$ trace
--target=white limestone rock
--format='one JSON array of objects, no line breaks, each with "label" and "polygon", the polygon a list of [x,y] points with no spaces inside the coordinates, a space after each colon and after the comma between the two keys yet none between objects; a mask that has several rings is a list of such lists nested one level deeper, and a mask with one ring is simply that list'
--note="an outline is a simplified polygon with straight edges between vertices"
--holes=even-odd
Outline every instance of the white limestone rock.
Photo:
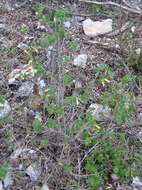
[{"label": "white limestone rock", "polygon": [[48,187],[47,183],[44,183],[41,189],[42,190],[49,190],[49,185]]},{"label": "white limestone rock", "polygon": [[64,27],[68,29],[71,27],[71,23],[69,21],[65,21],[64,23]]},{"label": "white limestone rock", "polygon": [[104,108],[104,106],[100,104],[94,103],[95,104],[91,104],[88,110],[92,115],[95,119],[97,121],[102,121],[110,119],[111,113],[111,109],[110,108],[106,106]]},{"label": "white limestone rock", "polygon": [[1,180],[0,183],[0,190],[4,190],[3,185]]},{"label": "white limestone rock", "polygon": [[28,96],[32,95],[34,86],[34,83],[30,81],[27,81],[23,82],[23,83],[16,93],[15,94],[16,99],[18,97],[22,97],[20,98],[25,97],[30,97]]},{"label": "white limestone rock", "polygon": [[12,177],[12,173],[10,171],[6,174],[6,178],[5,176],[3,183],[4,183],[4,188],[6,188],[6,189],[10,187],[12,184],[13,186],[13,182],[14,182]]},{"label": "white limestone rock", "polygon": [[138,178],[140,177],[134,177],[133,180],[132,184],[133,190],[142,190],[142,181]]},{"label": "white limestone rock", "polygon": [[82,54],[78,55],[78,56],[74,58],[73,65],[76,66],[80,67],[84,69],[86,67],[87,63],[87,58],[88,58],[86,54]]},{"label": "white limestone rock", "polygon": [[85,34],[90,37],[94,37],[100,35],[108,33],[112,31],[112,19],[108,19],[100,21],[93,21],[90,19],[85,19],[87,20],[83,21],[83,29]]},{"label": "white limestone rock", "polygon": [[2,119],[8,116],[11,110],[11,108],[8,102],[8,101],[5,100],[4,104],[0,104],[0,119]]},{"label": "white limestone rock", "polygon": [[37,164],[32,164],[34,165],[30,165],[26,170],[26,174],[30,177],[31,181],[35,182],[35,181],[39,180],[38,179],[41,175],[42,171],[41,167],[37,166]]}]

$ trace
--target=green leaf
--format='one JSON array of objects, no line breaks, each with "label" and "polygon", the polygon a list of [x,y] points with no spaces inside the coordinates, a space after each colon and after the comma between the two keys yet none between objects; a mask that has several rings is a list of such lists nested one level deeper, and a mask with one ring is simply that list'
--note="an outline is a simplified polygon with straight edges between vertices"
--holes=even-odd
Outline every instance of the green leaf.
[{"label": "green leaf", "polygon": [[61,39],[63,39],[65,36],[65,30],[62,28],[58,29],[57,30],[58,34]]},{"label": "green leaf", "polygon": [[25,176],[25,172],[23,171],[19,171],[18,174],[20,177],[24,177]]},{"label": "green leaf", "polygon": [[71,106],[76,105],[76,97],[72,96],[68,97],[67,96],[64,100],[65,104],[69,105],[73,105]]},{"label": "green leaf", "polygon": [[3,106],[5,102],[5,97],[2,95],[0,95],[0,107],[4,107]]},{"label": "green leaf", "polygon": [[84,92],[81,96],[80,94],[80,98],[84,103],[84,101],[88,101],[90,98],[90,91],[87,87],[87,90],[86,88]]},{"label": "green leaf", "polygon": [[89,185],[91,188],[91,190],[96,190],[100,188],[98,187],[100,187],[102,183],[102,179],[100,175],[98,174],[97,174],[93,177],[89,177],[87,181]]},{"label": "green leaf", "polygon": [[47,146],[49,143],[48,139],[42,139],[40,142],[40,146],[43,147]]},{"label": "green leaf", "polygon": [[44,69],[42,65],[43,64],[36,63],[34,67],[35,69],[35,73],[37,76],[41,76],[41,75],[44,71]]},{"label": "green leaf", "polygon": [[35,13],[39,14],[43,14],[43,10],[45,10],[41,7],[33,7],[32,9]]},{"label": "green leaf", "polygon": [[126,74],[121,80],[122,85],[128,85],[133,82],[134,78],[131,74]]},{"label": "green leaf", "polygon": [[134,109],[132,105],[128,100],[130,100],[131,96],[130,98],[129,94],[123,94],[125,95],[121,96],[119,101],[118,104],[115,114],[114,114],[116,122],[119,124],[121,124],[126,121],[130,119],[132,114],[134,111]]},{"label": "green leaf", "polygon": [[79,118],[75,120],[75,126],[76,130],[78,130],[82,128],[84,124],[84,121],[80,118]]},{"label": "green leaf", "polygon": [[26,26],[22,26],[20,30],[20,32],[25,33],[23,34],[27,34],[29,32],[29,28]]},{"label": "green leaf", "polygon": [[57,20],[57,22],[59,22],[63,23],[66,19],[68,15],[67,11],[61,10],[57,10],[55,13],[55,17]]},{"label": "green leaf", "polygon": [[69,56],[63,56],[63,63],[66,64],[70,63],[71,61],[71,57]]},{"label": "green leaf", "polygon": [[91,162],[88,161],[85,166],[86,171],[89,173],[94,173],[98,172],[97,169],[96,165],[95,165]]},{"label": "green leaf", "polygon": [[41,132],[42,130],[42,125],[40,121],[38,120],[40,119],[35,119],[33,122],[32,127],[35,133],[36,132]]},{"label": "green leaf", "polygon": [[38,186],[37,186],[35,190],[42,190],[42,187]]},{"label": "green leaf", "polygon": [[51,45],[55,44],[56,42],[56,37],[53,35],[49,35],[45,37],[41,40],[41,45],[46,48]]},{"label": "green leaf", "polygon": [[47,107],[47,111],[51,114],[64,115],[64,107],[58,106],[53,104],[52,106],[52,104]]},{"label": "green leaf", "polygon": [[8,171],[8,165],[9,164],[5,163],[4,164],[0,166],[0,180],[3,180],[5,177]]},{"label": "green leaf", "polygon": [[72,138],[69,136],[68,135],[64,135],[64,141],[66,141],[66,142],[71,140]]},{"label": "green leaf", "polygon": [[95,128],[96,124],[96,120],[94,118],[91,113],[87,113],[87,122],[89,126],[89,127],[94,128]]},{"label": "green leaf", "polygon": [[69,50],[73,51],[74,52],[79,51],[80,47],[79,43],[77,41],[73,40],[69,42],[68,46]]},{"label": "green leaf", "polygon": [[50,128],[57,128],[58,126],[58,125],[54,119],[49,118],[48,120],[47,127]]},{"label": "green leaf", "polygon": [[72,167],[72,166],[66,163],[64,165],[64,171],[67,173],[72,173],[73,168]]},{"label": "green leaf", "polygon": [[66,86],[70,86],[72,83],[73,79],[69,74],[65,74],[64,77],[64,85]]},{"label": "green leaf", "polygon": [[56,113],[58,115],[64,115],[64,108],[60,106],[56,106],[55,114]]},{"label": "green leaf", "polygon": [[91,139],[89,133],[86,131],[85,130],[82,134],[82,138],[86,146],[90,145],[91,143]]},{"label": "green leaf", "polygon": [[54,95],[54,91],[52,87],[48,87],[46,90],[46,97],[53,97]]}]

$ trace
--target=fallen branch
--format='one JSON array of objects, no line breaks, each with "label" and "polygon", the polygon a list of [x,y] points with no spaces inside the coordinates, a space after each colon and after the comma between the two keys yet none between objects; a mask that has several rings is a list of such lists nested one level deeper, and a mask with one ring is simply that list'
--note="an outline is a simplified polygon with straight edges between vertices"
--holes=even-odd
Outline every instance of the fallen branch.
[{"label": "fallen branch", "polygon": [[109,44],[107,41],[106,43],[97,41],[89,40],[87,41],[86,41],[83,43],[89,44],[96,45],[97,48],[101,48],[107,51],[119,54],[123,55],[121,54],[123,54],[120,48],[118,47],[113,46],[109,46]]},{"label": "fallen branch", "polygon": [[141,10],[137,10],[123,5],[113,2],[110,1],[106,2],[102,2],[87,0],[79,0],[79,2],[91,3],[101,5],[111,5],[116,6],[123,9],[136,14],[142,14],[142,11]]},{"label": "fallen branch", "polygon": [[107,37],[113,37],[119,35],[119,34],[125,32],[123,31],[127,30],[130,25],[130,22],[126,22],[121,28],[114,31],[105,35]]}]

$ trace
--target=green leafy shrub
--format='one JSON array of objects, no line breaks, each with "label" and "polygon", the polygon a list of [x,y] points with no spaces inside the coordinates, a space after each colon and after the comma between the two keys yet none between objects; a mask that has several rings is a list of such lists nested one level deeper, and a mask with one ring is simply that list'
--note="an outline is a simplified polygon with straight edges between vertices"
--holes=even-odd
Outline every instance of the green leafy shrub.
[{"label": "green leafy shrub", "polygon": [[87,174],[92,175],[91,177],[88,177],[87,182],[89,186],[92,190],[96,190],[100,187],[104,185],[106,181],[110,180],[112,174],[115,174],[122,183],[129,182],[132,178],[131,171],[133,160],[129,155],[129,150],[127,150],[125,143],[126,139],[126,135],[122,134],[117,135],[112,133],[104,133],[101,137],[100,139],[94,140],[92,142],[95,147],[91,154],[87,157],[85,165],[85,169]]},{"label": "green leafy shrub", "polygon": [[[126,89],[125,90],[126,85],[125,80],[127,81],[127,85],[129,81],[130,83],[130,79],[128,78],[123,78],[122,82],[121,83],[117,86],[111,86],[109,90],[103,93],[100,100],[102,104],[103,104],[112,108],[113,110],[113,116],[112,116],[114,121],[118,123],[116,124],[121,124],[129,120],[134,112],[133,103],[133,96],[129,91],[125,91]],[[125,87],[119,86],[119,85],[123,85],[121,84],[125,83]]]}]

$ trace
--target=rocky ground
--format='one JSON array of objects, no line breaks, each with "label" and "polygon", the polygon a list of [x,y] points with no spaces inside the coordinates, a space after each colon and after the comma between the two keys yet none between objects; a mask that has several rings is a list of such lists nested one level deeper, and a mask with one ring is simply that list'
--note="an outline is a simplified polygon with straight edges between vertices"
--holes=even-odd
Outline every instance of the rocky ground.
[{"label": "rocky ground", "polygon": [[1,0],[0,5],[0,190],[68,190],[103,190],[107,189],[122,190],[130,189],[141,190],[142,186],[142,143],[142,76],[142,40],[141,7],[140,3],[134,6],[134,2],[122,1],[127,8],[122,8],[119,1],[115,1],[116,5],[101,5],[80,1],[60,1],[56,0],[50,1],[16,1]]}]

